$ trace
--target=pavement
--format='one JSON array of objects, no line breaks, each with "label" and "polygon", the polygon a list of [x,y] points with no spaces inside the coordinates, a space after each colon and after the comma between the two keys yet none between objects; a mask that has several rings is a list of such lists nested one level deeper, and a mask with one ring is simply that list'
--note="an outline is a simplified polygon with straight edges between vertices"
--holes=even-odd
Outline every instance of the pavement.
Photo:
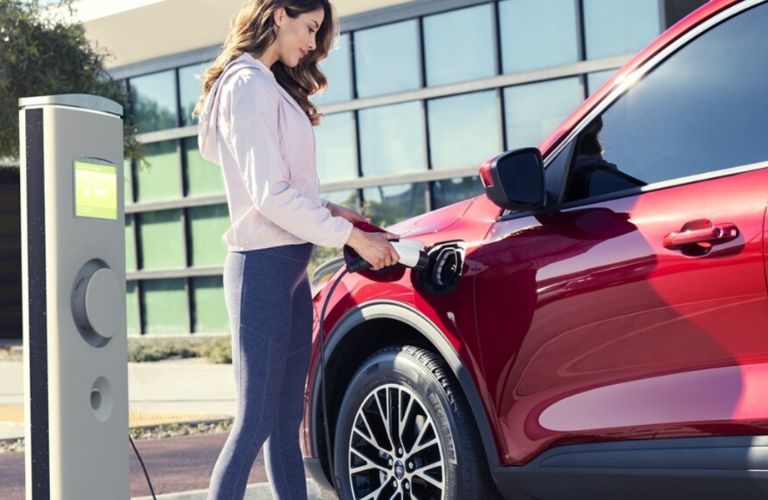
[{"label": "pavement", "polygon": [[[244,500],[269,500],[273,499],[268,483],[260,483],[258,484],[252,484],[247,487]],[[158,495],[154,498],[158,500],[207,500],[207,490],[196,490],[186,492],[163,495]],[[324,500],[334,498],[336,496],[329,496],[328,492],[322,492],[318,486],[312,482],[308,482],[308,499],[320,499]],[[151,496],[133,498],[133,500],[154,500]]]},{"label": "pavement", "polygon": [[[234,382],[231,365],[211,364],[194,359],[152,363],[128,363],[129,393],[129,426],[134,427],[175,423],[208,421],[232,418],[236,409]],[[23,363],[18,361],[1,361],[0,367],[0,440],[23,438],[24,433],[23,396]]]},{"label": "pavement", "polygon": [[[129,426],[134,427],[164,424],[209,421],[232,418],[236,409],[234,379],[231,365],[221,365],[211,364],[198,359],[149,363],[128,363],[129,393]],[[23,362],[0,360],[0,440],[15,440],[24,436],[23,384]],[[249,485],[246,500],[272,499],[267,482]],[[192,491],[161,495],[156,498],[167,500],[192,500],[205,499],[206,490]],[[334,495],[321,489],[314,481],[308,479],[309,499],[333,499]]]}]

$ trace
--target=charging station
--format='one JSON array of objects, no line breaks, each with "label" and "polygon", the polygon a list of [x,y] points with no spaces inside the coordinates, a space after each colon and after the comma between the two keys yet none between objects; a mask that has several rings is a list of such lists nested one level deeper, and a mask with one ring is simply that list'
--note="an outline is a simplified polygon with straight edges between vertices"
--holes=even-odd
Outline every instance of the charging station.
[{"label": "charging station", "polygon": [[33,500],[96,500],[129,498],[127,351],[125,301],[125,271],[122,106],[105,98],[86,95],[58,95],[20,99],[23,333],[24,338],[26,498]]}]

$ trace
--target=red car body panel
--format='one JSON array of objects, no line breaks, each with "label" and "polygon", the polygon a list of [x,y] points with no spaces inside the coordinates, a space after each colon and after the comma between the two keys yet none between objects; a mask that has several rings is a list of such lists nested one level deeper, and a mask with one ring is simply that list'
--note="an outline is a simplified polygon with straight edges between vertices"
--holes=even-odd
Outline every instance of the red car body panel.
[{"label": "red car body panel", "polygon": [[[768,314],[763,257],[763,216],[768,195],[752,186],[768,184],[768,170],[760,170],[562,211],[548,216],[518,218],[494,224],[485,245],[468,257],[467,269],[483,269],[474,275],[478,313],[479,335],[483,338],[485,375],[501,431],[504,463],[524,463],[552,444],[654,436],[662,425],[667,434],[685,435],[712,434],[717,426],[736,421],[747,426],[753,421],[768,418],[765,401],[768,394],[755,389],[767,386],[768,340],[765,330]],[[737,225],[740,237],[711,249],[705,256],[691,256],[663,247],[664,236],[703,216]],[[744,193],[727,203],[706,205],[706,201],[721,198],[724,191]],[[742,372],[738,366],[757,364]]]},{"label": "red car body panel", "polygon": [[[345,277],[330,300],[324,326],[331,333],[339,321],[361,304],[379,300],[396,301],[416,310],[432,322],[452,345],[478,390],[502,465],[524,464],[552,445],[622,439],[768,433],[768,298],[764,260],[764,219],[768,195],[753,186],[768,186],[768,169],[667,188],[543,215],[502,220],[502,210],[483,195],[401,223],[388,230],[430,245],[455,240],[465,242],[464,275],[457,290],[445,295],[425,294],[411,270],[401,270],[386,281],[373,281],[360,274]],[[711,1],[666,31],[600,88],[539,146],[545,159],[623,79],[684,33],[736,2]],[[693,221],[736,225],[739,237],[694,256],[664,246],[664,238]],[[311,396],[319,359],[319,346],[316,336],[307,387],[305,423],[312,419]],[[315,297],[316,321],[328,291],[327,287]],[[707,203],[733,191],[744,195],[719,204]],[[306,424],[303,445],[308,454],[315,454]]]}]

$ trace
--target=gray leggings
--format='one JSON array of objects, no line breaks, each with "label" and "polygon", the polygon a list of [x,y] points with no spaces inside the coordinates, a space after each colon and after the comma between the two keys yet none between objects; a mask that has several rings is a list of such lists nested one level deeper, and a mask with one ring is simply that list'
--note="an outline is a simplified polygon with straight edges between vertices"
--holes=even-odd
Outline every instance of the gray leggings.
[{"label": "gray leggings", "polygon": [[253,462],[265,441],[264,454],[267,472],[273,495],[277,499],[303,500],[307,498],[305,477],[299,442],[299,427],[303,411],[303,392],[310,354],[312,319],[312,304],[306,269],[313,246],[309,243],[242,252],[229,252],[224,267],[224,290],[232,337],[233,364],[238,402],[238,408],[233,427],[213,470],[208,500],[242,500]]}]

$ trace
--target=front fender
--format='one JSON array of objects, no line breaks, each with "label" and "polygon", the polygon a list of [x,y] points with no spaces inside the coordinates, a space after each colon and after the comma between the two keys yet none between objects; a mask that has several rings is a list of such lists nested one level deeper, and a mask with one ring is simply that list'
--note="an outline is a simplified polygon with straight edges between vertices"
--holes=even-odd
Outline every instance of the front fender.
[{"label": "front fender", "polygon": [[[482,441],[488,464],[492,469],[500,465],[499,452],[494,439],[486,410],[471,374],[451,343],[446,339],[437,326],[417,310],[405,304],[392,301],[380,300],[362,304],[348,311],[336,324],[324,349],[326,360],[332,359],[343,339],[364,323],[376,319],[389,319],[397,321],[412,328],[442,357],[456,378],[467,400]],[[318,369],[314,370],[312,380],[309,411],[312,449],[316,451],[321,449],[318,441],[324,437],[323,431],[319,424],[321,408],[320,399],[320,371],[318,363]]]}]

